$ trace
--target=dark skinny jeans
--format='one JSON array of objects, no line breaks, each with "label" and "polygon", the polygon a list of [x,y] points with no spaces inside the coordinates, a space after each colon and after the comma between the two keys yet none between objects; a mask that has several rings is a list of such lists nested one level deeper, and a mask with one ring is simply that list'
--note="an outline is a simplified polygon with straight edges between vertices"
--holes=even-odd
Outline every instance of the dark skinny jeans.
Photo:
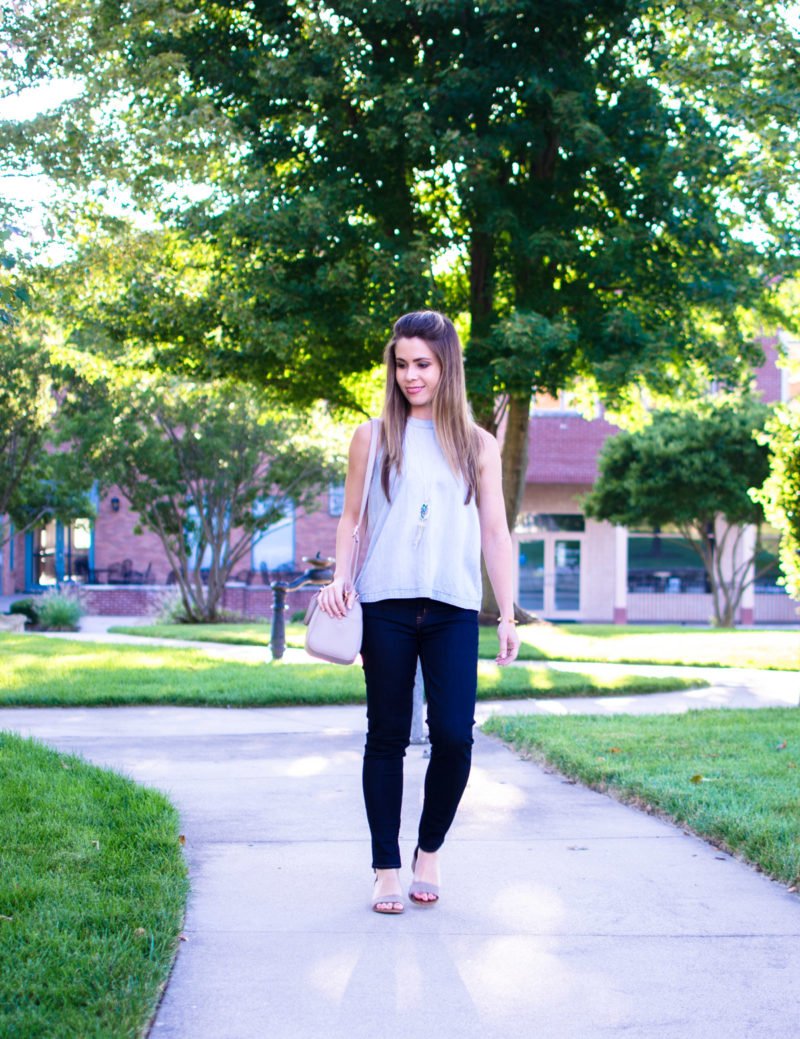
[{"label": "dark skinny jeans", "polygon": [[400,868],[399,836],[403,787],[403,759],[409,743],[413,708],[413,689],[418,656],[421,662],[427,702],[427,716],[431,749],[424,787],[424,803],[419,825],[418,844],[422,851],[435,852],[442,846],[466,786],[470,770],[477,681],[478,634],[477,613],[427,598],[415,599],[389,599],[363,605],[364,628],[362,654],[366,682],[368,727],[363,764],[363,792],[372,841],[373,869]]}]

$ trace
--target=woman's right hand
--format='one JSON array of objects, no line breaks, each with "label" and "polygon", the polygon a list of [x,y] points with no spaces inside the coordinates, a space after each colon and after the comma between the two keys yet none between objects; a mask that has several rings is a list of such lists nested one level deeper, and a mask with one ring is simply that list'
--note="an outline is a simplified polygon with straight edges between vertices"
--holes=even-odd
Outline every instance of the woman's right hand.
[{"label": "woman's right hand", "polygon": [[343,618],[351,607],[354,593],[350,583],[340,578],[335,580],[320,590],[318,598],[319,606],[325,613],[334,618]]}]

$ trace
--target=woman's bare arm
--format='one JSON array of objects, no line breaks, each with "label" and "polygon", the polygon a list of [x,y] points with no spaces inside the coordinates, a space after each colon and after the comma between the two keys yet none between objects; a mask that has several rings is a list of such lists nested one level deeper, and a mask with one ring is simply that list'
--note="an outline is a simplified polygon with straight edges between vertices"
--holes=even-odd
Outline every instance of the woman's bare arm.
[{"label": "woman's bare arm", "polygon": [[481,438],[481,449],[479,463],[479,511],[482,549],[487,571],[499,608],[499,623],[498,628],[499,650],[496,660],[501,665],[508,664],[516,658],[519,647],[519,638],[514,624],[513,581],[513,544],[507,525],[503,495],[500,451],[496,439],[484,430],[479,430]]},{"label": "woman's bare arm", "polygon": [[319,604],[321,609],[332,616],[341,617],[345,615],[353,592],[350,579],[353,548],[353,531],[358,521],[363,492],[371,435],[371,422],[365,422],[356,429],[350,445],[346,478],[343,510],[337,527],[334,580],[319,593]]}]

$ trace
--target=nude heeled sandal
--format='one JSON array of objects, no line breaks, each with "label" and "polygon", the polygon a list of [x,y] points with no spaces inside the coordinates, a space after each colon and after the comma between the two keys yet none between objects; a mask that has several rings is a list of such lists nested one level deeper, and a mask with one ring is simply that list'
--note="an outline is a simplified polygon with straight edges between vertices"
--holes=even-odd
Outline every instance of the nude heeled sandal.
[{"label": "nude heeled sandal", "polygon": [[[428,908],[435,906],[439,900],[439,885],[428,882],[413,880],[409,888],[409,899],[418,906]],[[419,848],[418,845],[414,852],[412,860],[412,872],[415,871],[418,857]],[[421,894],[428,894],[435,897],[428,899],[421,899],[417,896]]]},{"label": "nude heeled sandal", "polygon": [[[400,915],[404,910],[403,895],[399,892],[392,892],[387,894],[379,896],[373,896],[372,903],[372,910],[377,913],[387,915]],[[375,883],[377,883],[377,871],[375,871]],[[389,908],[377,908],[388,904]],[[401,908],[395,908],[398,904]]]}]

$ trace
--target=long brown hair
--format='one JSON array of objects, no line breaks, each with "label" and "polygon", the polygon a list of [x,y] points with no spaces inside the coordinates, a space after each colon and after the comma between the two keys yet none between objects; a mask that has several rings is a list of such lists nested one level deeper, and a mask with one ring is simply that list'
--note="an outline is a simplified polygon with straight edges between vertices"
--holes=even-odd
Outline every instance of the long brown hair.
[{"label": "long brown hair", "polygon": [[418,311],[404,314],[394,324],[392,334],[383,354],[386,365],[386,384],[382,428],[383,456],[381,478],[382,487],[388,500],[391,471],[402,472],[404,435],[411,407],[397,384],[395,346],[399,339],[419,338],[425,342],[441,365],[441,376],[432,402],[434,429],[445,458],[454,474],[462,476],[467,487],[465,505],[478,496],[478,460],[480,448],[479,436],[467,400],[461,343],[452,321],[437,311]]}]

